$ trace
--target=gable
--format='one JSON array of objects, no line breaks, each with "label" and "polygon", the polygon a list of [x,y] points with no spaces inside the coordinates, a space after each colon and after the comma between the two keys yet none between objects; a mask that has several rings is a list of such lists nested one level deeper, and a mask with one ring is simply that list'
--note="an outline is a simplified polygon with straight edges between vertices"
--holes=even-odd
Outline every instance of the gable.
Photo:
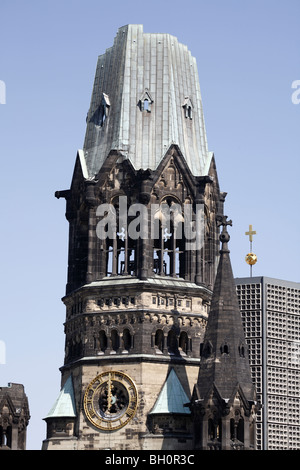
[{"label": "gable", "polygon": [[190,402],[182,386],[176,373],[173,368],[172,368],[165,382],[154,406],[150,413],[151,414],[190,414],[189,408],[184,406],[186,404]]}]

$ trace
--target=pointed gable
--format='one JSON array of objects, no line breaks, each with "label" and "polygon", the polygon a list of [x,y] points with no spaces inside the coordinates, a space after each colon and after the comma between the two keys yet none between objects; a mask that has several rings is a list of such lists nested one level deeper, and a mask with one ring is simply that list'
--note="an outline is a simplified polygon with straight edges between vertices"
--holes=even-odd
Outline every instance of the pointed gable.
[{"label": "pointed gable", "polygon": [[156,402],[150,414],[190,414],[189,408],[183,406],[189,402],[189,400],[180,382],[176,373],[173,368],[172,368],[164,384]]},{"label": "pointed gable", "polygon": [[70,375],[62,389],[58,397],[53,406],[46,417],[46,418],[67,417],[76,417],[76,411],[74,393],[72,379]]}]

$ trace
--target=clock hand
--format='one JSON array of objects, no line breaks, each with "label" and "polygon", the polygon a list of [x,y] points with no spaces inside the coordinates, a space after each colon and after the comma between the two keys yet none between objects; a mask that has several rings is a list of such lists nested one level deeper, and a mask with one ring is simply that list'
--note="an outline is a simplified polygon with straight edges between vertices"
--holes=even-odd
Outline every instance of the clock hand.
[{"label": "clock hand", "polygon": [[112,388],[111,381],[111,377],[109,374],[108,387],[108,406],[107,411],[110,412],[110,410],[112,403],[111,388]]}]

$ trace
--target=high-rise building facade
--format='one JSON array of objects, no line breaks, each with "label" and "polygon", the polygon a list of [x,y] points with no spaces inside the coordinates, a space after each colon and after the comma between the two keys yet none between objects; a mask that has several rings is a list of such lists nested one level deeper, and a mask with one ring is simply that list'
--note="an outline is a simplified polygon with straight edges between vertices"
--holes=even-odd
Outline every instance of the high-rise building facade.
[{"label": "high-rise building facade", "polygon": [[250,277],[248,278],[236,278],[235,282],[244,326],[245,336],[249,346],[250,362],[253,382],[255,383],[258,400],[262,405],[257,417],[257,449],[273,450],[300,449],[300,283],[264,277]]}]

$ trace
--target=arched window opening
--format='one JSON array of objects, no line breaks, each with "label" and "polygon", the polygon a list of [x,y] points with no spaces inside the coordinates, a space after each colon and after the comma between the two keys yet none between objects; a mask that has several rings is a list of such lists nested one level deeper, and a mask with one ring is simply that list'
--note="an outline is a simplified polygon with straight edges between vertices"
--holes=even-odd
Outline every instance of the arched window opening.
[{"label": "arched window opening", "polygon": [[181,353],[187,354],[188,350],[188,337],[186,332],[181,332],[179,340],[179,349]]},{"label": "arched window opening", "polygon": [[240,357],[245,357],[245,347],[242,343],[239,347],[239,353]]},{"label": "arched window opening", "polygon": [[185,277],[185,258],[186,254],[185,250],[184,227],[184,219],[182,213],[181,205],[176,202],[172,197],[167,197],[161,204],[154,216],[154,238],[153,261],[154,271],[156,274],[176,277]]},{"label": "arched window opening", "polygon": [[208,422],[208,439],[211,440],[216,440],[221,441],[221,431],[222,427],[221,424],[221,420],[209,419]]},{"label": "arched window opening", "polygon": [[99,335],[99,349],[104,353],[107,348],[107,337],[104,331],[102,330]]},{"label": "arched window opening", "polygon": [[155,336],[155,347],[162,352],[163,352],[164,346],[164,336],[163,331],[159,329],[159,330],[156,331]]},{"label": "arched window opening", "polygon": [[167,341],[167,346],[169,354],[173,355],[174,354],[178,354],[178,342],[176,334],[174,330],[170,330],[168,334]]},{"label": "arched window opening", "polygon": [[118,331],[114,329],[111,333],[111,346],[112,350],[117,351],[119,349],[120,345],[120,341]]},{"label": "arched window opening", "polygon": [[107,94],[103,93],[102,98],[100,109],[100,123],[99,121],[100,126],[103,126],[108,116],[108,114],[110,106],[110,102],[109,98]]},{"label": "arched window opening", "polygon": [[210,341],[206,341],[203,345],[200,345],[200,355],[205,359],[209,357],[212,353],[213,352],[213,348],[211,343]]},{"label": "arched window opening", "polygon": [[192,119],[193,109],[193,105],[191,100],[190,97],[186,96],[184,102],[182,106],[183,106],[185,118]]},{"label": "arched window opening", "polygon": [[150,93],[148,89],[146,88],[141,96],[139,101],[138,102],[138,106],[140,110],[141,111],[145,111],[148,113],[152,112],[151,111],[151,107],[153,102],[153,100]]},{"label": "arched window opening", "polygon": [[12,442],[12,427],[10,426],[4,427],[0,426],[0,447],[7,447],[11,448]]},{"label": "arched window opening", "polygon": [[[127,228],[130,220],[125,221],[124,226],[121,227],[119,233],[117,228],[121,226],[122,222],[120,224],[120,211],[119,202],[111,204],[113,205],[112,216],[114,219],[113,228],[108,234],[106,241],[106,247],[105,272],[106,276],[126,275],[130,275],[134,276],[136,273],[136,251],[137,241],[128,236]],[[125,212],[126,209],[122,206],[121,210]],[[123,218],[125,214],[121,214]]]},{"label": "arched window opening", "polygon": [[231,418],[230,423],[230,432],[231,440],[234,441],[244,442],[244,421],[242,417],[237,418],[239,417],[236,416],[235,418]]},{"label": "arched window opening", "polygon": [[75,339],[74,337],[71,343],[71,357],[79,358],[82,354],[82,342],[79,336],[78,337],[77,335]]},{"label": "arched window opening", "polygon": [[124,329],[123,334],[123,341],[124,349],[128,351],[132,348],[132,337],[130,331],[128,329]]},{"label": "arched window opening", "polygon": [[222,354],[226,355],[224,354],[228,355],[229,353],[229,346],[225,343],[221,345],[220,350],[221,354],[224,355]]}]

